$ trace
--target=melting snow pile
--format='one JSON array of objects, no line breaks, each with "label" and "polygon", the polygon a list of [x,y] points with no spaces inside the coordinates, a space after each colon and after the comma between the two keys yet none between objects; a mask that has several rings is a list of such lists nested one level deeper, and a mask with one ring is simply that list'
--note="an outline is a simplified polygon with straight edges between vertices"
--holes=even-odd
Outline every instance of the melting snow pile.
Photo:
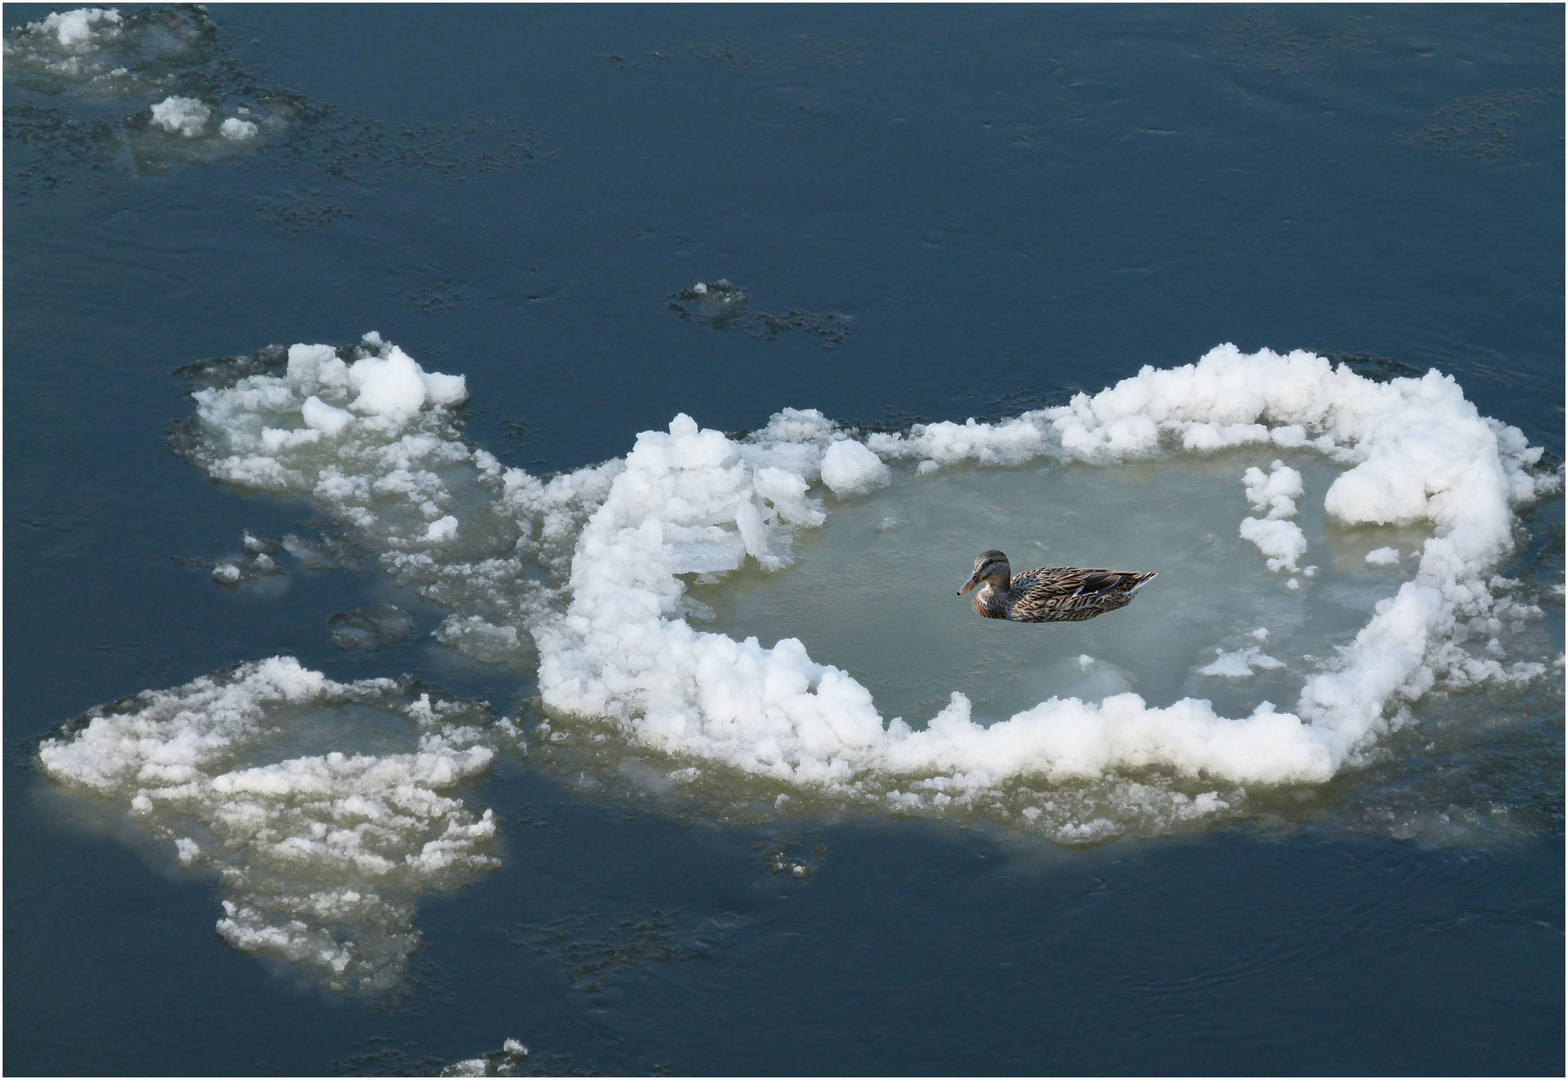
[{"label": "melting snow pile", "polygon": [[[288,658],[273,658],[93,710],[69,726],[68,735],[42,743],[38,757],[42,771],[56,782],[122,803],[134,819],[174,846],[181,863],[218,872],[228,893],[217,931],[238,949],[308,965],[330,986],[372,991],[394,984],[419,938],[412,926],[415,894],[459,886],[497,863],[490,847],[496,826],[490,810],[475,818],[451,791],[487,768],[500,744],[516,735],[509,721],[493,724],[474,706],[412,698],[392,679],[338,684]],[[360,729],[384,728],[391,719],[405,730],[403,745],[285,756],[290,743],[313,743],[334,712],[347,710],[351,726],[338,734],[340,745],[367,741]]]}]

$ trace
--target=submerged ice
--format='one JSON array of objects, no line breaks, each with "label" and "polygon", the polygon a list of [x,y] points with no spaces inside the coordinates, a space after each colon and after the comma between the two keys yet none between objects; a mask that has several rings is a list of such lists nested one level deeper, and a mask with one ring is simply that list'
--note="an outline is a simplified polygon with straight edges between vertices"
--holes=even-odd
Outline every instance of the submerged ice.
[{"label": "submerged ice", "polygon": [[[1074,844],[1273,812],[1270,791],[1317,784],[1388,757],[1388,743],[1432,696],[1477,691],[1561,694],[1562,648],[1543,627],[1541,603],[1561,602],[1497,575],[1517,544],[1518,510],[1560,491],[1561,478],[1515,428],[1483,416],[1443,374],[1375,383],[1316,355],[1217,348],[1192,365],[1142,372],[1102,392],[996,423],[935,423],[865,437],[811,410],[783,409],[762,429],[737,440],[678,415],[666,430],[640,433],[627,457],[543,479],[503,464],[462,437],[463,376],[433,372],[374,333],[354,348],[302,345],[207,366],[175,445],[211,476],[247,489],[305,498],[375,555],[390,578],[448,612],[435,638],[461,654],[536,677],[545,757],[580,745],[611,774],[662,776],[657,789],[781,808],[852,804],[911,814],[982,814]],[[341,906],[391,904],[367,883],[397,874],[404,903],[419,888],[453,884],[485,864],[491,818],[472,818],[446,791],[508,744],[499,728],[449,725],[420,735],[420,749],[366,757],[339,748],[261,766],[202,757],[213,731],[221,749],[262,705],[215,722],[183,702],[241,685],[251,701],[287,660],[163,693],[50,744],[41,758],[51,777],[120,798],[200,861],[216,843],[235,882],[273,873],[265,890],[234,885],[223,932],[238,944],[350,970],[356,961],[325,929]],[[950,596],[975,553],[1003,539],[1040,544],[1040,565],[1089,559],[1162,572],[1140,607],[1065,629],[981,624]],[[354,799],[388,801],[393,775],[421,787],[424,811],[385,811],[408,824],[386,829]],[[284,886],[284,870],[313,860],[346,876]],[[291,667],[284,682],[315,679],[310,695],[362,694]]]}]

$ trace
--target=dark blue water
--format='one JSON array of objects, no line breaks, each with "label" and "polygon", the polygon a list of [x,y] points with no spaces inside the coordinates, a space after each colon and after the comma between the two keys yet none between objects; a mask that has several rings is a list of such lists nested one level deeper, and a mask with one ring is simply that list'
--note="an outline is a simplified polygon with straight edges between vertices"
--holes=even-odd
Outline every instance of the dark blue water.
[{"label": "dark blue water", "polygon": [[[441,613],[415,608],[418,641],[370,654],[334,648],[327,618],[379,597],[375,573],[295,572],[280,596],[220,589],[199,565],[236,551],[239,537],[308,530],[309,506],[234,494],[170,453],[165,428],[191,412],[177,366],[297,341],[349,344],[374,328],[432,368],[468,375],[471,439],[537,474],[609,459],[681,410],[720,430],[751,430],[786,405],[866,424],[1007,414],[1156,367],[1190,362],[1217,343],[1348,354],[1454,374],[1481,410],[1563,455],[1563,8],[211,8],[217,36],[205,66],[175,74],[230,95],[287,89],[305,119],[257,150],[204,164],[79,138],[69,119],[118,131],[157,94],[102,102],[19,75],[7,56],[5,178],[5,1062],[8,1073],[295,1073],[424,1071],[522,1039],[540,1071],[723,1073],[1560,1073],[1564,1067],[1562,767],[1542,766],[1534,837],[1500,846],[1432,848],[1305,825],[1059,851],[981,830],[852,817],[741,829],[583,797],[552,770],[505,760],[471,798],[505,817],[500,871],[421,905],[422,950],[403,996],[345,1000],[233,950],[212,931],[220,893],[110,815],[49,792],[25,742],[96,704],[284,651],[339,680],[408,672],[511,709],[532,690],[503,674],[446,663],[422,641]],[[673,293],[724,276],[775,318],[716,328],[669,310]],[[1561,581],[1561,501],[1531,524]],[[809,878],[769,873],[780,847],[814,860]],[[8,4],[8,33],[51,9]]]}]

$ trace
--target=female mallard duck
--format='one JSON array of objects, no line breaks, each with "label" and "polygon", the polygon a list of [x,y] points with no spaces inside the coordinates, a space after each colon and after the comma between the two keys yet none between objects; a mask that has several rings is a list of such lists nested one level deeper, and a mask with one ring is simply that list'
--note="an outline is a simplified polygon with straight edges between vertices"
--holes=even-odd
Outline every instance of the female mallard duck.
[{"label": "female mallard duck", "polygon": [[971,602],[975,611],[985,617],[1027,622],[1083,621],[1128,605],[1140,587],[1156,576],[1156,572],[1127,572],[1067,567],[1037,568],[1013,576],[1005,553],[989,549],[977,558],[972,576],[957,593],[961,596],[979,584],[985,584]]}]

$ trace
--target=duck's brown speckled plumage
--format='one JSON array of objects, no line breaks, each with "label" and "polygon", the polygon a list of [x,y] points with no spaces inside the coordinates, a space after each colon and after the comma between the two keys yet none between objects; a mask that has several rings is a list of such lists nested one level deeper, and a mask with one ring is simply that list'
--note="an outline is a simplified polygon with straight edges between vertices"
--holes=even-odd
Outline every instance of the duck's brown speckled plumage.
[{"label": "duck's brown speckled plumage", "polygon": [[1156,572],[1127,572],[1093,568],[1059,567],[1036,568],[1012,576],[1006,555],[993,549],[977,558],[973,575],[960,591],[960,595],[979,584],[983,585],[971,603],[975,611],[985,617],[1024,622],[1083,621],[1128,605],[1140,587],[1156,576]]}]

